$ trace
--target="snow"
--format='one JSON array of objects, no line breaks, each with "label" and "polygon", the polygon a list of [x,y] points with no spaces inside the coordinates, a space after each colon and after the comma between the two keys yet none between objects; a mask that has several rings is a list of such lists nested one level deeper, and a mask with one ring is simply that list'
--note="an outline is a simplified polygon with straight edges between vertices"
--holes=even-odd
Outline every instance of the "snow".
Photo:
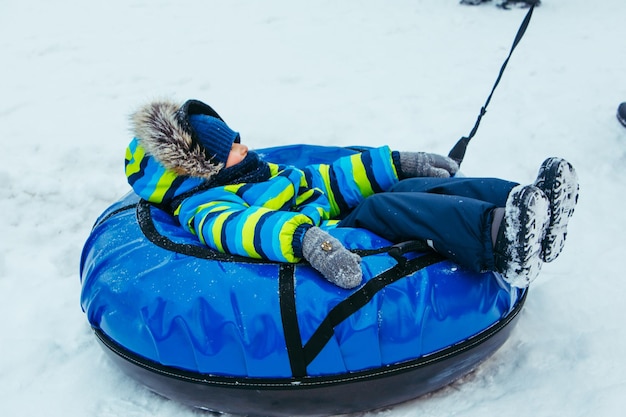
[{"label": "snow", "polygon": [[[129,189],[123,171],[124,151],[129,139],[128,114],[151,98],[198,99],[211,103],[252,148],[294,143],[379,145],[386,142],[396,149],[446,153],[460,136],[468,134],[507,54],[525,10],[500,10],[492,3],[474,7],[458,5],[458,0],[398,0],[392,3],[369,0],[252,1],[133,0],[83,1],[5,0],[0,3],[0,93],[0,184],[0,393],[0,416],[193,417],[204,414],[157,396],[124,375],[103,355],[79,306],[80,282],[78,266],[81,249],[98,214]],[[582,191],[563,255],[545,267],[532,287],[520,321],[506,344],[474,373],[436,393],[388,409],[362,414],[369,417],[450,416],[619,416],[626,404],[626,332],[621,319],[626,280],[623,276],[626,139],[626,129],[615,120],[616,107],[626,99],[624,47],[626,6],[625,0],[544,0],[513,56],[463,164],[464,175],[500,177],[530,183],[545,156],[562,155],[577,167]]]}]

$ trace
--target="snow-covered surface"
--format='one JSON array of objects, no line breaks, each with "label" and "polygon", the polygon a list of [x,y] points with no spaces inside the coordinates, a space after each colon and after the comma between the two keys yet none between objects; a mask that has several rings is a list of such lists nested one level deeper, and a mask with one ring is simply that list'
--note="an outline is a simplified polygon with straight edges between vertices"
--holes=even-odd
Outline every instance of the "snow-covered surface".
[{"label": "snow-covered surface", "polygon": [[[390,145],[397,149],[447,153],[457,138],[468,133],[490,89],[525,12],[500,10],[491,3],[476,7],[458,5],[458,0],[401,0],[390,2],[355,0],[266,1],[118,0],[91,2],[76,0],[5,0],[0,3],[0,141],[0,394],[0,416],[194,417],[203,413],[158,397],[125,376],[103,355],[78,304],[80,289],[78,266],[81,248],[99,212],[128,190],[122,167],[125,147],[130,139],[127,115],[146,100],[160,97],[201,99],[213,105],[252,148],[292,143]],[[532,181],[543,158],[553,155],[565,157],[577,167],[582,193],[563,255],[545,268],[533,285],[519,324],[503,348],[471,375],[440,392],[366,416],[617,416],[626,406],[626,332],[622,320],[626,283],[624,267],[626,129],[615,120],[616,105],[626,100],[626,2],[622,0],[544,0],[508,67],[463,165],[464,175],[495,176],[523,182]]]}]

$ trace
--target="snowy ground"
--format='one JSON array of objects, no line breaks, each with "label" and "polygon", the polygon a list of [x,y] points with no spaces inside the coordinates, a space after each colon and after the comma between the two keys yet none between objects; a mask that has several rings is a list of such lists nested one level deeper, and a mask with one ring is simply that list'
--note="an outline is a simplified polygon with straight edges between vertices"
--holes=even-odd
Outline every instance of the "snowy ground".
[{"label": "snowy ground", "polygon": [[[458,0],[398,0],[390,3],[368,0],[251,1],[133,0],[84,1],[4,0],[0,2],[0,141],[0,338],[0,416],[110,417],[195,416],[203,414],[156,396],[122,374],[103,355],[80,309],[78,263],[82,246],[98,213],[128,190],[122,167],[125,147],[129,139],[128,114],[140,104],[154,97],[197,98],[212,104],[253,148],[295,143],[390,145],[397,149],[446,153],[459,137],[468,133],[507,53],[525,11],[503,11],[490,4],[474,7],[458,5]],[[506,345],[474,373],[435,394],[365,416],[619,416],[626,405],[626,333],[622,321],[626,280],[623,275],[626,187],[626,131],[615,119],[616,106],[626,99],[626,2],[622,0],[544,0],[513,58],[462,166],[466,175],[495,176],[530,183],[544,157],[558,154],[574,162],[581,181],[581,197],[564,254],[534,282],[520,322]]]}]

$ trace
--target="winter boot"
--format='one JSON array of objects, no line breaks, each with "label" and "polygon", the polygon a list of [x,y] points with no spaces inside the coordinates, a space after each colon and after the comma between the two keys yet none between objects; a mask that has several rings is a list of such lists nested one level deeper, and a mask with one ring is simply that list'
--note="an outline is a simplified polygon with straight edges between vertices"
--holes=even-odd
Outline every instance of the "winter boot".
[{"label": "winter boot", "polygon": [[503,220],[499,230],[494,249],[495,270],[503,275],[504,280],[514,287],[525,288],[535,279],[541,270],[542,262],[540,255],[545,232],[549,222],[549,201],[542,191],[533,185],[519,186],[513,188],[507,199]]},{"label": "winter boot", "polygon": [[619,105],[617,112],[617,118],[620,123],[626,127],[626,102],[624,102]]},{"label": "winter boot", "polygon": [[548,199],[550,207],[550,220],[542,244],[541,257],[544,262],[550,262],[557,258],[563,248],[567,233],[567,227],[569,219],[573,214],[578,198],[579,186],[576,172],[571,164],[564,159],[553,157],[545,160],[541,165],[538,176],[534,184],[537,188],[541,189]]},{"label": "winter boot", "polygon": [[487,2],[492,0],[461,0],[460,3],[460,4],[469,5],[477,5]]},{"label": "winter boot", "polygon": [[498,7],[500,7],[504,9],[509,9],[511,5],[520,8],[527,8],[533,5],[538,6],[541,4],[540,0],[505,0],[498,4]]}]

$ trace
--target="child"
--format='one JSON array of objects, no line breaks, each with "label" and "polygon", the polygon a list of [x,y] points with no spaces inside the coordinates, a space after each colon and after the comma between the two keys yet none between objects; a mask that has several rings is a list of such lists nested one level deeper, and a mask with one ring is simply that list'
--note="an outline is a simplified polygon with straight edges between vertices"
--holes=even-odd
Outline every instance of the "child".
[{"label": "child", "polygon": [[299,262],[303,257],[329,281],[343,288],[354,288],[362,282],[360,259],[329,234],[328,220],[340,220],[337,227],[364,227],[394,242],[419,239],[426,240],[433,249],[473,271],[491,270],[499,272],[512,285],[526,287],[539,273],[542,263],[554,260],[562,250],[568,221],[574,210],[578,194],[578,185],[574,167],[560,158],[550,158],[545,161],[534,184],[524,186],[495,178],[455,178],[458,164],[447,157],[421,152],[396,152],[384,146],[341,158],[331,164],[320,164],[299,168],[266,162],[240,142],[240,135],[231,129],[210,106],[196,100],[189,100],[181,106],[167,101],[155,101],[144,106],[131,116],[135,136],[126,152],[126,174],[130,184],[138,195],[175,216],[183,227],[208,246],[221,252],[280,262]]}]

